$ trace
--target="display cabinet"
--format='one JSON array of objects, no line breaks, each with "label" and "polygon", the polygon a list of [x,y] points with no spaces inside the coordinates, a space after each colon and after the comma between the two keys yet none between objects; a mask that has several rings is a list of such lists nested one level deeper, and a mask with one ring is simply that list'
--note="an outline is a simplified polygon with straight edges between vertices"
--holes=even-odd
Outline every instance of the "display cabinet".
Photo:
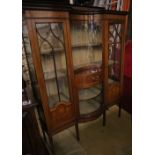
[{"label": "display cabinet", "polygon": [[115,11],[107,11],[101,8],[91,7],[78,7],[69,5],[65,7],[42,4],[38,5],[36,4],[24,3],[23,12],[23,43],[29,43],[25,47],[29,62],[32,79],[32,84],[34,88],[35,96],[40,102],[43,108],[43,114],[45,118],[45,123],[47,127],[47,131],[50,138],[55,134],[73,125],[76,127],[77,138],[79,139],[78,127],[78,123],[94,120],[103,114],[103,122],[105,125],[105,113],[107,108],[114,104],[120,105],[122,93],[123,71],[123,58],[124,48],[125,32],[127,12]]}]

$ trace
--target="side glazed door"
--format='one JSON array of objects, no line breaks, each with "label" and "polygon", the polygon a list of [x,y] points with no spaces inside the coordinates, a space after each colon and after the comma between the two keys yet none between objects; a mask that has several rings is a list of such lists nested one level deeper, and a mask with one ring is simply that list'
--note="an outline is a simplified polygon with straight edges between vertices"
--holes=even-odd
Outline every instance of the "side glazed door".
[{"label": "side glazed door", "polygon": [[73,81],[73,68],[71,50],[70,42],[68,13],[66,12],[39,11],[26,11],[25,14],[28,28],[28,32],[31,44],[32,50],[32,55],[36,72],[41,98],[49,134],[52,135],[74,124],[76,115],[75,107],[73,97],[73,89],[72,85]]},{"label": "side glazed door", "polygon": [[105,69],[104,78],[105,91],[104,98],[107,105],[110,106],[114,104],[119,104],[121,101],[122,92],[123,80],[123,76],[124,56],[124,52],[125,32],[125,16],[117,15],[113,15],[109,16],[105,15],[104,17],[105,19],[105,23],[104,21],[105,27],[104,31],[105,53],[104,58],[105,62],[104,65]]}]

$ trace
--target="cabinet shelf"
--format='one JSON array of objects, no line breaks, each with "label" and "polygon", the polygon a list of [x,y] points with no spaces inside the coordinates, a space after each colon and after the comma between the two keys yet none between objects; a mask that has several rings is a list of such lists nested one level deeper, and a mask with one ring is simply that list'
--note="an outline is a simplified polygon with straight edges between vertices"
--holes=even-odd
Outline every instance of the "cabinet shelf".
[{"label": "cabinet shelf", "polygon": [[113,45],[120,44],[122,43],[120,42],[115,42],[110,41],[107,43]]},{"label": "cabinet shelf", "polygon": [[80,44],[76,44],[72,45],[72,48],[86,48],[90,47],[97,48],[102,47],[102,44],[100,43],[94,43],[90,44],[84,43],[78,43]]},{"label": "cabinet shelf", "polygon": [[[65,53],[64,51],[66,51],[62,48],[54,48],[54,50],[52,51],[52,48],[48,48],[50,49],[46,49],[42,50],[41,55],[42,56],[48,56],[52,54],[52,52],[55,52],[53,53],[55,54],[59,54],[64,52]],[[72,46],[72,48],[85,48],[89,47],[89,46],[94,48],[98,48],[102,47],[102,44],[101,43],[97,43],[95,44],[90,44],[92,45],[84,44],[77,44]]]},{"label": "cabinet shelf", "polygon": [[91,113],[97,110],[97,108],[98,110],[102,102],[102,95],[101,94],[97,96],[97,97],[89,99],[90,100],[80,101],[79,104],[80,110],[79,108],[80,112],[80,115],[87,114]]},{"label": "cabinet shelf", "polygon": [[[101,67],[102,63],[102,61],[94,61],[96,62],[87,63],[79,65],[75,65],[74,68],[75,70],[79,68],[81,68],[87,66],[95,65],[99,67]],[[108,65],[118,64],[118,61],[110,60],[108,61]]]},{"label": "cabinet shelf", "polygon": [[[55,74],[55,72],[53,71],[51,72],[44,72],[44,75],[45,81],[53,80],[56,79]],[[63,69],[59,69],[58,71],[57,69],[57,75],[58,79],[66,77],[66,73],[64,72],[67,70]]]},{"label": "cabinet shelf", "polygon": [[85,89],[81,89],[79,92],[79,100],[82,101],[91,99],[96,97],[100,94],[102,90],[96,87],[91,87],[93,88]]},{"label": "cabinet shelf", "polygon": [[79,69],[77,68],[82,68],[88,66],[96,65],[96,66],[100,67],[102,63],[101,61],[94,61],[94,62],[82,64],[80,65],[76,65],[74,66],[74,70]]},{"label": "cabinet shelf", "polygon": [[[83,65],[78,65],[74,66],[75,69],[86,66],[93,65],[101,66],[102,62],[103,61],[94,61],[96,62],[81,64]],[[109,60],[108,63],[108,65],[118,64],[120,62],[113,60]]]},{"label": "cabinet shelf", "polygon": [[54,48],[53,52],[52,50],[52,48],[47,49],[45,50],[46,49],[42,50],[41,55],[42,56],[48,56],[46,57],[51,56],[52,56],[52,55],[54,51],[54,54],[58,54],[63,53],[65,54],[65,50],[62,48]]},{"label": "cabinet shelf", "polygon": [[118,64],[118,61],[113,60],[109,60],[108,63],[108,65]]}]

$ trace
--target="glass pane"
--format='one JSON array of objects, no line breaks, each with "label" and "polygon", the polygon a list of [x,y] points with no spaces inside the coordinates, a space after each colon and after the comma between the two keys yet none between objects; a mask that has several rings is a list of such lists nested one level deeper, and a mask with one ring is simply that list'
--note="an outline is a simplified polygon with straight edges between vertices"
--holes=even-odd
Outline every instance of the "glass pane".
[{"label": "glass pane", "polygon": [[46,85],[46,88],[49,99],[49,106],[52,107],[61,101],[68,101],[69,99],[69,92],[67,74],[66,60],[65,45],[64,40],[63,23],[42,23],[40,24],[36,24],[37,35],[40,48],[41,59],[44,76],[45,81]]},{"label": "glass pane", "polygon": [[[89,76],[94,77],[94,74],[97,74],[97,72],[101,71],[102,59],[102,30],[102,22],[88,21],[77,21],[71,23],[71,31],[73,58],[74,70],[75,76],[79,76],[81,73],[81,77],[84,76]],[[80,114],[87,114],[96,111],[100,106],[102,100],[102,96],[101,94],[102,90],[102,86],[98,80],[97,84],[92,86],[86,89],[83,85],[84,88],[80,88],[78,94],[79,100]],[[79,81],[82,83],[87,83],[87,79],[86,81]]]},{"label": "glass pane", "polygon": [[121,34],[122,28],[121,24],[110,24],[109,27],[109,59],[108,76],[108,83],[110,84],[114,82],[119,82],[120,80],[120,75],[121,67],[120,69],[121,59],[121,40],[122,42],[121,38]]},{"label": "glass pane", "polygon": [[100,84],[97,85],[89,88],[81,89],[79,91],[79,98],[80,114],[86,114],[96,111],[100,106],[103,102],[102,91],[102,85]]},{"label": "glass pane", "polygon": [[38,87],[38,81],[37,83],[36,73],[34,67],[32,56],[32,54],[30,42],[28,35],[28,32],[27,27],[25,21],[26,20],[23,20],[22,27],[22,48],[23,46],[22,51],[22,59],[23,73],[24,79],[28,82],[26,83],[30,84],[33,90],[33,94],[36,99],[40,100],[40,95]]},{"label": "glass pane", "polygon": [[97,23],[93,21],[89,21],[81,22],[77,21],[79,22],[72,22],[71,27],[72,43],[73,59],[74,69],[76,69],[84,66],[89,65],[95,64],[100,66],[102,62],[102,23]]}]

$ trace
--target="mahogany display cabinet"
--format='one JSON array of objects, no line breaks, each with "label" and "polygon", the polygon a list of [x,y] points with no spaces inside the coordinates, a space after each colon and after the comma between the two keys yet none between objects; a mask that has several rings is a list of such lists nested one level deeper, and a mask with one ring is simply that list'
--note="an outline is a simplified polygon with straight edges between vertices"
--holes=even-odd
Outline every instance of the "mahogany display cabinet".
[{"label": "mahogany display cabinet", "polygon": [[44,124],[46,124],[48,136],[52,139],[53,135],[65,129],[75,125],[76,129],[77,137],[79,140],[78,127],[78,123],[94,120],[103,114],[103,122],[105,125],[105,115],[106,109],[112,105],[116,104],[120,105],[121,101],[123,78],[124,46],[127,21],[127,12],[115,11],[107,11],[102,8],[92,7],[61,6],[55,6],[51,4],[35,4],[23,3],[23,40],[24,46],[28,60],[32,86],[34,91],[34,95],[43,108]]}]

